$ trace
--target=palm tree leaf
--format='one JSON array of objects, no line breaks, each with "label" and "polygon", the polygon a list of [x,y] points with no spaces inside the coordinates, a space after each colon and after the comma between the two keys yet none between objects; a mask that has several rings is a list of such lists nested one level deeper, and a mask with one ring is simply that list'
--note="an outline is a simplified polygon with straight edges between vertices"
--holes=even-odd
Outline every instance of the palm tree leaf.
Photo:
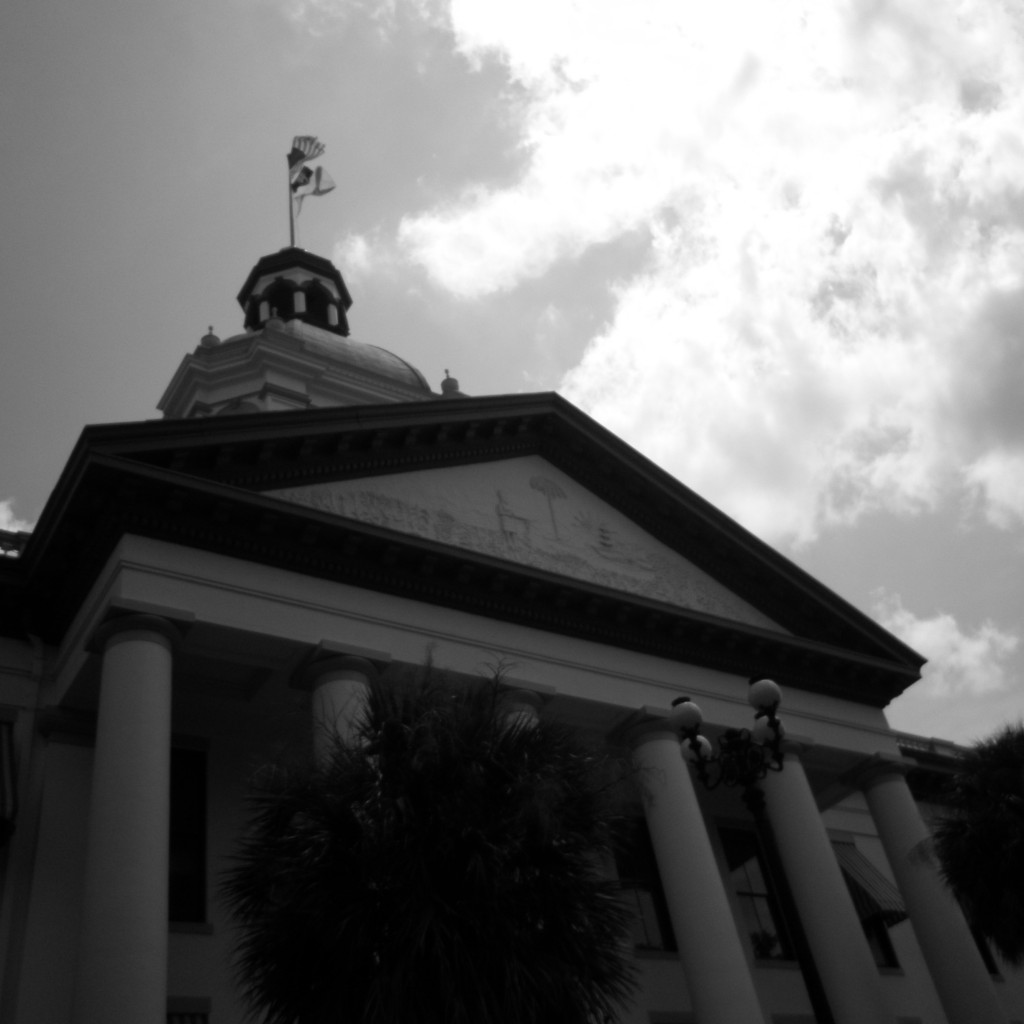
[{"label": "palm tree leaf", "polygon": [[612,796],[624,767],[582,744],[572,731],[555,723],[525,724],[511,719],[498,681],[458,686],[429,668],[418,685],[375,684],[357,744],[337,743],[325,764],[281,765],[260,774],[251,796],[249,825],[222,888],[240,932],[235,965],[253,1017],[269,1024],[402,1024],[543,1024],[556,1020],[580,1024],[613,1019],[636,985],[628,941],[630,912],[593,865],[616,844],[621,825]]}]

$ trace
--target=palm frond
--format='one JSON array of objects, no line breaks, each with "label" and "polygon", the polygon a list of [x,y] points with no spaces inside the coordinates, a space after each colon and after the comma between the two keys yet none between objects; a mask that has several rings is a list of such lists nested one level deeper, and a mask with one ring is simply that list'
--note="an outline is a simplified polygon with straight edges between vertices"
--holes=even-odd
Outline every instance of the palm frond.
[{"label": "palm frond", "polygon": [[958,898],[970,921],[993,945],[1008,962],[1015,965],[1024,964],[1024,875],[1020,872],[1024,859],[1024,724],[1011,725],[962,754],[949,794],[949,810],[933,827],[935,850],[946,882]]},{"label": "palm frond", "polygon": [[254,1016],[267,1024],[403,1024],[543,1024],[557,1020],[577,1024],[613,1019],[636,983],[628,942],[630,916],[612,884],[595,870],[595,860],[612,849],[620,827],[609,785],[623,770],[603,753],[590,750],[568,729],[553,723],[509,725],[501,689],[495,682],[456,687],[432,670],[416,686],[374,685],[358,745],[336,745],[327,763],[268,772],[250,799],[250,823],[222,889],[241,933],[237,951],[238,975]]}]

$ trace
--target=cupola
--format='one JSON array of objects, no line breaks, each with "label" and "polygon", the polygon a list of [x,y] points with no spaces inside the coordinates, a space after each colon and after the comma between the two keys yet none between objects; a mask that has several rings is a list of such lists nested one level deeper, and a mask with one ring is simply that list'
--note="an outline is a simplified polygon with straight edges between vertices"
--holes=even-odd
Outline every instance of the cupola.
[{"label": "cupola", "polygon": [[342,336],[350,335],[346,313],[353,303],[340,272],[328,259],[295,247],[288,247],[274,254],[263,256],[253,268],[238,295],[238,300],[245,313],[244,327],[249,331],[260,330],[273,316],[285,322],[297,320]]},{"label": "cupola", "polygon": [[186,418],[397,402],[461,396],[455,378],[446,379],[441,395],[433,392],[420,370],[387,349],[351,337],[346,314],[353,303],[341,274],[329,260],[294,246],[260,258],[249,274],[237,298],[244,312],[244,333],[220,339],[210,327],[193,352],[186,355],[157,406],[168,418]]}]

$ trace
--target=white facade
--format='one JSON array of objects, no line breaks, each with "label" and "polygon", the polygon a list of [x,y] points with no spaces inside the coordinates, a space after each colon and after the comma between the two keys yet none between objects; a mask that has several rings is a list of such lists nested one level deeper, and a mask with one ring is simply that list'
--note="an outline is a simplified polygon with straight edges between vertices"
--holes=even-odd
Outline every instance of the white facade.
[{"label": "white facade", "polygon": [[[568,721],[601,741],[632,748],[645,773],[645,796],[630,797],[649,831],[677,951],[668,951],[660,893],[624,878],[624,898],[636,900],[642,989],[623,1024],[804,1024],[815,1012],[797,962],[782,955],[777,936],[750,929],[751,916],[769,901],[736,874],[752,820],[735,789],[704,790],[684,763],[666,718],[672,699],[684,694],[701,704],[710,734],[751,724],[745,678],[762,669],[783,683],[788,748],[784,769],[764,780],[768,816],[825,999],[837,1024],[1006,1024],[1024,1019],[1024,978],[1001,965],[993,976],[927,858],[913,855],[927,833],[903,773],[917,764],[885,722],[884,704],[917,678],[920,658],[555,396],[418,400],[226,418],[198,431],[188,419],[92,429],[85,434],[29,543],[0,567],[7,610],[19,614],[0,643],[0,717],[13,724],[18,804],[15,829],[0,861],[0,1019],[11,1024],[240,1023],[244,1014],[230,972],[231,930],[215,889],[243,819],[247,779],[262,760],[311,741],[315,720],[349,714],[365,673],[432,659],[445,670],[473,675],[500,661],[517,687],[536,692],[542,715]],[[170,898],[190,919],[168,921],[166,878],[200,858],[199,896]],[[895,900],[873,946],[861,924],[872,898]],[[185,784],[189,789],[202,814],[174,817]],[[859,904],[846,880],[863,871]]]}]

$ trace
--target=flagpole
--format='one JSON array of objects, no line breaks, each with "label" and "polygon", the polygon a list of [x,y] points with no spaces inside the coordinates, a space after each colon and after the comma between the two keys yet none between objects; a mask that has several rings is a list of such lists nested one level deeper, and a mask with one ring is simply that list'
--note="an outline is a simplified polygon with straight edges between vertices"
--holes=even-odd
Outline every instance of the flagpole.
[{"label": "flagpole", "polygon": [[290,247],[295,247],[294,205],[292,191],[292,179],[290,159],[286,156],[286,162],[288,162],[288,175],[287,173],[288,191],[289,225]]}]

